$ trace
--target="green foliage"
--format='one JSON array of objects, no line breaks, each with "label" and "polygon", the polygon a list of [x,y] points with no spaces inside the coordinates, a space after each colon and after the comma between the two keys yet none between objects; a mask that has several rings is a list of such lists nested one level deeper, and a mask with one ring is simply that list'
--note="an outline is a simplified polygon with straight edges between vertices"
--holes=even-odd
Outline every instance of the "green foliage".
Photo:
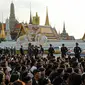
[{"label": "green foliage", "polygon": [[6,39],[0,38],[0,44],[2,41],[6,41]]},{"label": "green foliage", "polygon": [[[20,50],[17,50],[16,53],[19,54],[20,54]],[[27,50],[24,50],[24,53],[27,54]]]}]

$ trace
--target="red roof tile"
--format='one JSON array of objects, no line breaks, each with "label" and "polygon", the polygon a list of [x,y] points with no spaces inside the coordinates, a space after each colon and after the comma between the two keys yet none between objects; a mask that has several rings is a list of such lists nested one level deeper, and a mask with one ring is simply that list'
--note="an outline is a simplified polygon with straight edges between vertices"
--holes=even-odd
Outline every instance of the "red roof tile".
[{"label": "red roof tile", "polygon": [[21,28],[22,24],[18,24],[14,27],[18,28]]}]

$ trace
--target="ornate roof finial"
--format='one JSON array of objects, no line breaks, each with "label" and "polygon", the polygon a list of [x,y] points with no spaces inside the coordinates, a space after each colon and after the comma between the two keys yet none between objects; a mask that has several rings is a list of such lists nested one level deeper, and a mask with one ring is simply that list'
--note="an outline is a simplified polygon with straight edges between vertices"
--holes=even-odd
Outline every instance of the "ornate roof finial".
[{"label": "ornate roof finial", "polygon": [[63,23],[63,33],[66,33],[65,26],[65,20]]},{"label": "ornate roof finial", "polygon": [[48,11],[48,7],[46,7],[46,18],[45,25],[48,25],[49,27],[49,22]]},{"label": "ornate roof finial", "polygon": [[31,9],[31,1],[30,4],[30,17],[29,24],[32,24],[32,20]]},{"label": "ornate roof finial", "polygon": [[38,13],[36,11],[36,17],[38,17]]},{"label": "ornate roof finial", "polygon": [[13,0],[12,0],[10,8],[10,18],[13,19],[11,18],[15,19],[15,11],[14,7]]},{"label": "ornate roof finial", "polygon": [[3,11],[2,13],[2,24],[3,22]]}]

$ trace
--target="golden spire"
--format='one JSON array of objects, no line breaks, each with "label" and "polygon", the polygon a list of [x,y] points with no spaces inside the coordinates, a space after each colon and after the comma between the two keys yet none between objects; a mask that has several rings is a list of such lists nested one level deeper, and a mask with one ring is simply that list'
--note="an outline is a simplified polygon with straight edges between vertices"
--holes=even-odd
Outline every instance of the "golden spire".
[{"label": "golden spire", "polygon": [[3,18],[3,12],[2,15],[2,25],[0,37],[1,39],[5,39],[6,37],[4,29]]},{"label": "golden spire", "polygon": [[2,27],[1,31],[0,38],[5,39],[6,37],[4,29],[4,24],[2,22]]},{"label": "golden spire", "polygon": [[35,25],[39,25],[40,21],[40,19],[37,12],[36,13],[36,14],[33,18],[33,24]]},{"label": "golden spire", "polygon": [[82,40],[85,40],[85,32],[82,38]]},{"label": "golden spire", "polygon": [[36,17],[38,17],[38,13],[36,11]]},{"label": "golden spire", "polygon": [[49,21],[48,12],[48,7],[46,7],[46,18],[45,25],[49,25]]}]

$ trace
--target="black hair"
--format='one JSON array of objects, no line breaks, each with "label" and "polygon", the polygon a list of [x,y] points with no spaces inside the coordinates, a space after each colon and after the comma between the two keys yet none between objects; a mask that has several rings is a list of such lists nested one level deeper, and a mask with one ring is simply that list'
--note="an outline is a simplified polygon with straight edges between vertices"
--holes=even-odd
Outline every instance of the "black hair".
[{"label": "black hair", "polygon": [[59,68],[58,70],[57,68],[57,71],[60,75],[62,73],[64,69],[63,68]]},{"label": "black hair", "polygon": [[20,76],[18,72],[13,72],[11,75],[10,81],[13,82],[19,79]]},{"label": "black hair", "polygon": [[81,75],[75,74],[77,73],[72,73],[69,77],[69,83],[67,84],[72,85],[80,85],[81,83]]},{"label": "black hair", "polygon": [[72,73],[72,68],[70,67],[71,68],[67,68],[66,72],[68,73]]},{"label": "black hair", "polygon": [[22,81],[26,83],[30,80],[31,80],[31,77],[28,75],[28,71],[26,71],[22,73]]},{"label": "black hair", "polygon": [[70,74],[69,73],[65,73],[63,76],[63,79],[66,80],[68,79]]},{"label": "black hair", "polygon": [[74,71],[75,73],[79,73],[79,69],[77,68],[75,68]]},{"label": "black hair", "polygon": [[3,80],[3,73],[0,72],[0,84]]}]

